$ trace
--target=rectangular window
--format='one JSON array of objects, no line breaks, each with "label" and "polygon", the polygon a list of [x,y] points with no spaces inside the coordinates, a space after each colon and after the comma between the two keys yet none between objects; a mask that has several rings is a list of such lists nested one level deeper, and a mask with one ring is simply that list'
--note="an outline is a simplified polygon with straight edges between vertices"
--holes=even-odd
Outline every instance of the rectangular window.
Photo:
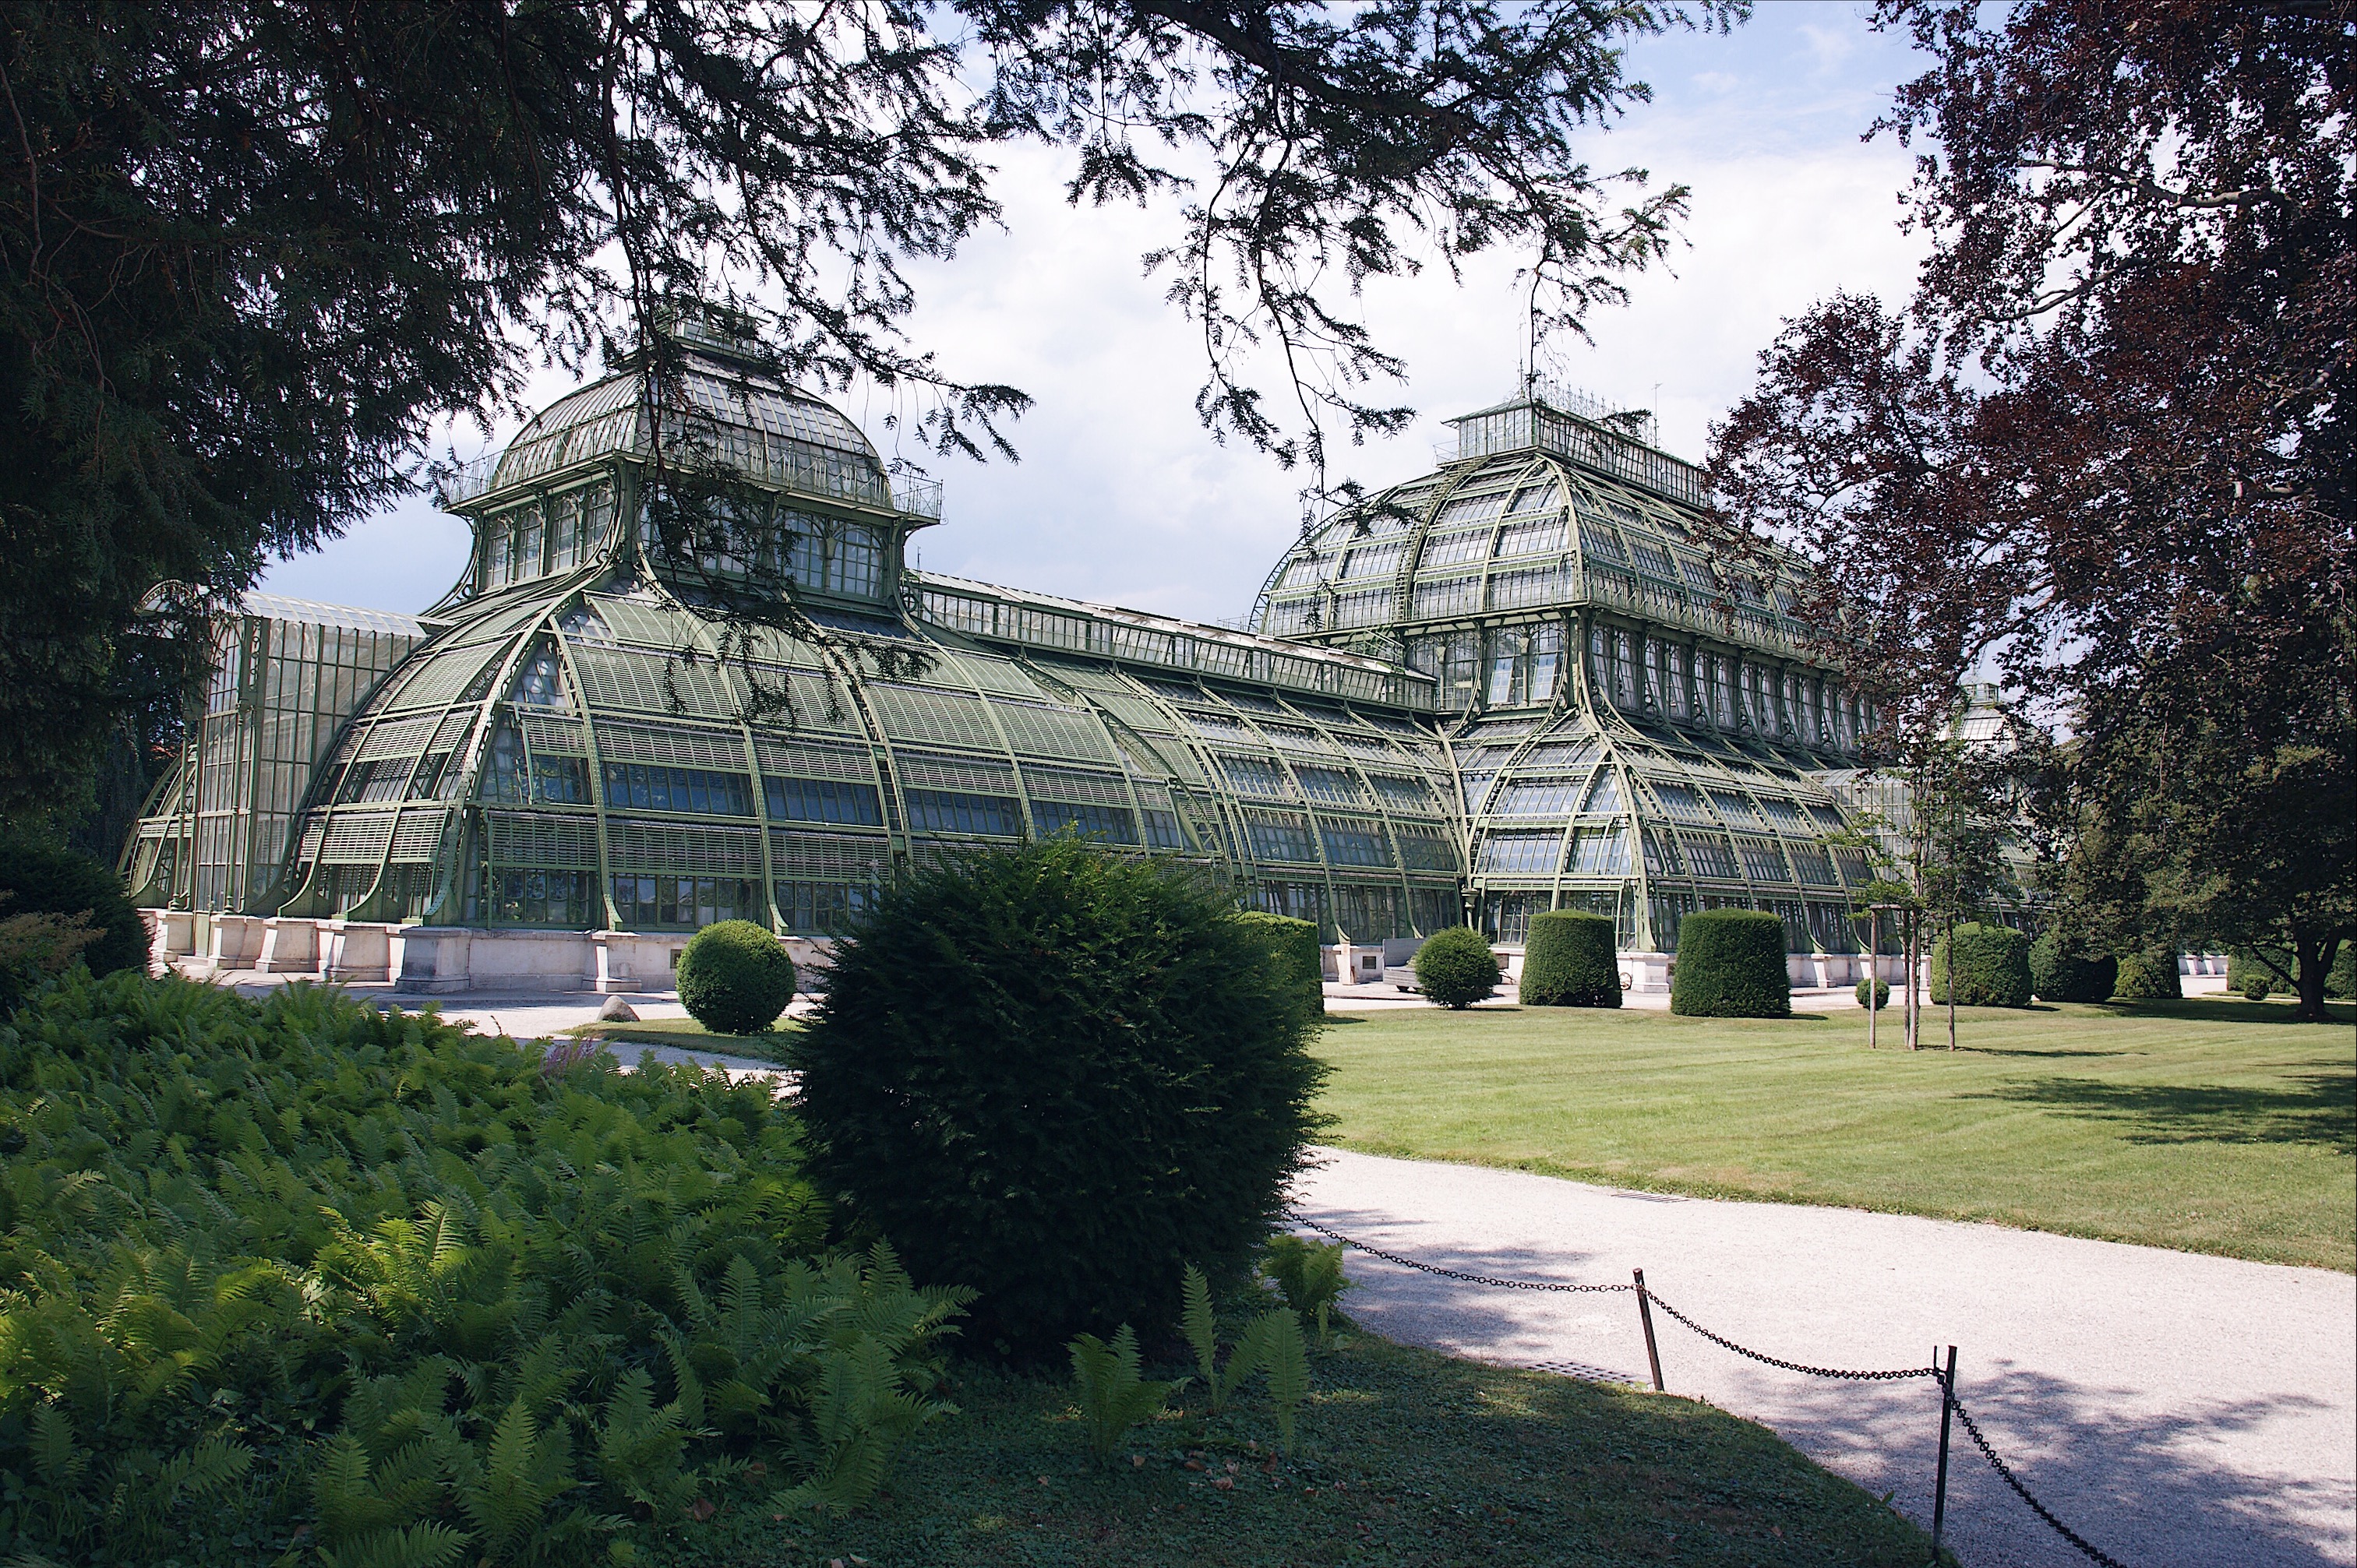
[{"label": "rectangular window", "polygon": [[1361,829],[1320,823],[1320,836],[1329,865],[1339,866],[1389,867],[1394,862],[1381,833]]},{"label": "rectangular window", "polygon": [[1071,803],[1034,800],[1030,804],[1035,831],[1046,837],[1071,829],[1082,837],[1120,844],[1136,844],[1139,841],[1133,812],[1125,808],[1096,804]]},{"label": "rectangular window", "polygon": [[1488,695],[1487,700],[1490,706],[1517,705],[1522,700],[1522,659],[1525,649],[1522,635],[1509,630],[1492,634]]},{"label": "rectangular window", "polygon": [[1679,833],[1678,842],[1693,875],[1698,877],[1733,879],[1739,875],[1736,859],[1725,840],[1710,835],[1693,833]]},{"label": "rectangular window", "polygon": [[1006,797],[950,791],[913,789],[905,792],[911,831],[943,832],[1011,837],[1021,836],[1022,829],[1017,800]]},{"label": "rectangular window", "polygon": [[711,815],[751,816],[755,814],[750,783],[745,775],[644,764],[608,763],[603,771],[608,807]]},{"label": "rectangular window", "polygon": [[1292,799],[1293,792],[1283,769],[1271,760],[1217,754],[1215,759],[1232,788],[1240,794],[1267,799]]},{"label": "rectangular window", "polygon": [[1738,836],[1736,842],[1748,876],[1754,882],[1783,883],[1791,880],[1780,848],[1774,841]]},{"label": "rectangular window", "polygon": [[1575,833],[1566,865],[1566,871],[1575,875],[1617,875],[1626,874],[1630,868],[1629,836],[1625,827],[1581,829]]},{"label": "rectangular window", "polygon": [[1460,859],[1455,842],[1435,834],[1402,832],[1396,835],[1402,862],[1408,870],[1427,870],[1455,873],[1460,869]]},{"label": "rectangular window", "polygon": [[772,886],[779,916],[786,929],[800,934],[824,935],[837,934],[852,929],[869,908],[874,890],[859,885],[780,881]]},{"label": "rectangular window", "polygon": [[553,804],[586,805],[589,803],[587,763],[584,758],[534,754],[533,760],[533,795],[540,802]]},{"label": "rectangular window", "polygon": [[1801,882],[1809,886],[1839,886],[1830,854],[1823,845],[1801,842],[1788,842],[1786,846]]},{"label": "rectangular window", "polygon": [[536,501],[519,509],[516,514],[518,532],[515,575],[521,580],[541,575],[544,546],[544,523],[542,509]]},{"label": "rectangular window", "polygon": [[694,929],[725,919],[748,918],[766,926],[768,918],[758,883],[733,878],[656,875],[617,875],[612,884],[616,914],[625,929]]},{"label": "rectangular window", "polygon": [[1420,813],[1433,811],[1437,804],[1429,789],[1423,780],[1373,773],[1368,777],[1380,801],[1385,806],[1397,810]]},{"label": "rectangular window", "polygon": [[1308,827],[1303,823],[1256,822],[1248,825],[1254,858],[1257,860],[1314,863],[1318,858]]},{"label": "rectangular window", "polygon": [[1515,816],[1570,815],[1575,811],[1582,782],[1577,780],[1546,779],[1511,781],[1503,786],[1491,810],[1492,815]]},{"label": "rectangular window", "polygon": [[1344,805],[1358,805],[1363,802],[1363,795],[1353,775],[1340,769],[1297,765],[1294,770],[1303,790],[1312,800]]},{"label": "rectangular window", "polygon": [[1618,774],[1609,768],[1598,770],[1581,811],[1585,815],[1608,815],[1620,813],[1624,807]]},{"label": "rectangular window", "polygon": [[1530,672],[1528,683],[1528,701],[1534,703],[1552,703],[1556,695],[1561,665],[1563,634],[1561,626],[1551,624],[1534,629],[1530,635]]},{"label": "rectangular window", "polygon": [[592,872],[518,869],[491,869],[486,876],[490,920],[497,924],[579,929],[587,929],[603,921],[603,911],[590,909],[595,879]]},{"label": "rectangular window", "polygon": [[1162,850],[1184,850],[1187,846],[1177,813],[1148,808],[1142,812],[1146,847]]},{"label": "rectangular window", "polygon": [[1557,870],[1563,842],[1560,832],[1491,832],[1482,841],[1478,868],[1482,873],[1508,875],[1551,875]]},{"label": "rectangular window", "polygon": [[845,781],[765,777],[764,783],[769,816],[774,820],[782,820],[870,826],[881,825],[882,820],[877,791],[871,786]]}]

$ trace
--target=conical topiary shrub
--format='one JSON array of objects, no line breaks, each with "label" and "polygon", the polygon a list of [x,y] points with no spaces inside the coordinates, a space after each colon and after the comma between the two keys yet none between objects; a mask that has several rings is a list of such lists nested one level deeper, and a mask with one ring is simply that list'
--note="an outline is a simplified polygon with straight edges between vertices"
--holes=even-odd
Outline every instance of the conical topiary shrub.
[{"label": "conical topiary shrub", "polygon": [[1622,995],[1618,967],[1615,922],[1606,916],[1575,911],[1553,911],[1534,916],[1530,925],[1520,983],[1520,999],[1527,1005],[1602,1007],[1620,1007]]}]

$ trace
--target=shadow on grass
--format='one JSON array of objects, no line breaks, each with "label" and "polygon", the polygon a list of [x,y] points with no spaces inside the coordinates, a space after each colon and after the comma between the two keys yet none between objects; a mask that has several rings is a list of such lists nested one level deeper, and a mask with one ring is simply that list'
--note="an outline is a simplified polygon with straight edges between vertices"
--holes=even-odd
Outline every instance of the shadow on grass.
[{"label": "shadow on grass", "polygon": [[2239,1088],[2110,1083],[2078,1078],[2054,1078],[2011,1085],[1974,1097],[2043,1107],[2113,1124],[2127,1142],[2152,1144],[2195,1143],[2301,1144],[2343,1155],[2357,1154],[2357,1072],[2336,1067],[2298,1075],[2286,1086]]},{"label": "shadow on grass", "polygon": [[[2163,1017],[2204,1022],[2286,1026],[2301,1025],[2290,1003],[2257,1002],[2203,995],[2178,1000],[2165,999],[2140,1001],[2115,1000],[2097,1004],[2104,1013],[2118,1018]],[[2346,1027],[2357,1023],[2357,1004],[2327,1002],[2325,1026]]]}]

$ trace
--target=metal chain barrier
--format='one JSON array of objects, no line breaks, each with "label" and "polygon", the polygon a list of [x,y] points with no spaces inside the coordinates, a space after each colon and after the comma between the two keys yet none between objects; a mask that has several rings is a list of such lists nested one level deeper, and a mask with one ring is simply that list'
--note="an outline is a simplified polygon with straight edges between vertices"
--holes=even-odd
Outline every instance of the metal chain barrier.
[{"label": "metal chain barrier", "polygon": [[2125,1564],[2087,1541],[2066,1525],[2029,1491],[1995,1451],[1960,1400],[1949,1393],[1950,1405],[1980,1452],[2009,1487],[2046,1523],[2068,1542],[2103,1568],[2126,1568]]},{"label": "metal chain barrier", "polygon": [[[1654,1293],[1637,1284],[1587,1284],[1513,1280],[1470,1273],[1414,1260],[1369,1245],[1286,1208],[1287,1219],[1342,1244],[1405,1268],[1438,1277],[1500,1288],[1557,1293],[1635,1294],[1703,1337],[1739,1356],[1795,1373],[1837,1380],[1900,1380],[1927,1376],[1942,1386],[1946,1405],[1961,1420],[1976,1447],[2006,1484],[2044,1523],[2101,1568],[2126,1568],[2126,1564],[2095,1547],[2067,1526],[2028,1488],[1998,1455],[1936,1366],[1899,1369],[1851,1370],[1822,1368],[1781,1359],[1747,1348],[1698,1324]],[[1943,1433],[1942,1463],[1944,1471],[1946,1444]]]},{"label": "metal chain barrier", "polygon": [[1921,1377],[1939,1378],[1937,1367],[1872,1370],[1846,1370],[1820,1368],[1781,1359],[1740,1345],[1699,1325],[1657,1294],[1648,1292],[1652,1305],[1702,1337],[1742,1357],[1787,1370],[1835,1380],[1897,1380]]},{"label": "metal chain barrier", "polygon": [[1634,1284],[1589,1284],[1547,1282],[1519,1281],[1476,1274],[1415,1261],[1383,1250],[1340,1233],[1289,1209],[1286,1211],[1287,1219],[1342,1244],[1413,1271],[1458,1281],[1501,1288],[1569,1294],[1594,1294],[1635,1293]]}]

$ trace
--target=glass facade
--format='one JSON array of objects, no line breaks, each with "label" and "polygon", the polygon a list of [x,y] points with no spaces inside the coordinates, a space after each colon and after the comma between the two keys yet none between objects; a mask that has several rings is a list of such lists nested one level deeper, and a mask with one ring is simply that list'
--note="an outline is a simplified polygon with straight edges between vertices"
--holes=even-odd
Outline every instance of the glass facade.
[{"label": "glass facade", "polygon": [[[683,407],[654,426],[737,476],[740,528],[676,574],[650,539],[641,493],[651,456],[646,379],[632,368],[561,400],[444,498],[477,532],[466,579],[422,618],[256,600],[223,631],[213,694],[184,764],[161,789],[125,859],[142,902],[206,909],[498,928],[672,931],[738,917],[814,936],[845,929],[895,872],[970,846],[1060,832],[1198,862],[1253,907],[1318,921],[1327,940],[1408,938],[1472,918],[1506,941],[1549,907],[1610,915],[1626,947],[1671,949],[1684,912],[1733,903],[1774,910],[1802,950],[1847,944],[1846,891],[1864,866],[1824,844],[1865,715],[1804,655],[1782,584],[1719,575],[1688,467],[1538,393],[1461,421],[1458,459],[1340,515],[1300,541],[1271,575],[1249,633],[917,572],[904,564],[908,534],[938,520],[938,490],[898,488],[850,421],[721,349],[690,343]],[[714,572],[780,585],[807,613],[803,633],[719,624],[697,608]]]}]

